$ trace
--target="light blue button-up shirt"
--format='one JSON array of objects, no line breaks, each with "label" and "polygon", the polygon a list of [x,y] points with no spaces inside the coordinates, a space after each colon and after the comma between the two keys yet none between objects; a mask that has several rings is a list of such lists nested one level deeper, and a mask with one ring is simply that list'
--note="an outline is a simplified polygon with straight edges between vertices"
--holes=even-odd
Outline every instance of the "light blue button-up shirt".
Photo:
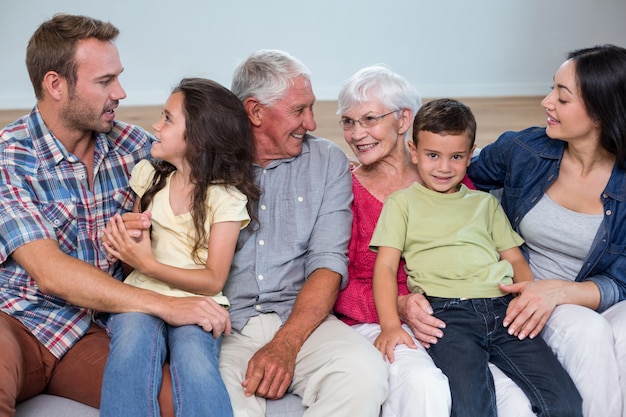
[{"label": "light blue button-up shirt", "polygon": [[238,246],[224,292],[231,302],[230,314],[233,328],[241,330],[250,318],[262,313],[276,312],[284,322],[291,312],[298,294],[308,276],[319,268],[326,268],[342,275],[342,288],[346,285],[348,260],[347,249],[351,231],[352,215],[350,206],[352,201],[352,185],[347,157],[341,148],[328,140],[306,135],[301,154],[295,157],[275,160],[265,167],[254,166],[256,179],[262,191],[257,210],[259,225],[252,224],[241,231]]}]

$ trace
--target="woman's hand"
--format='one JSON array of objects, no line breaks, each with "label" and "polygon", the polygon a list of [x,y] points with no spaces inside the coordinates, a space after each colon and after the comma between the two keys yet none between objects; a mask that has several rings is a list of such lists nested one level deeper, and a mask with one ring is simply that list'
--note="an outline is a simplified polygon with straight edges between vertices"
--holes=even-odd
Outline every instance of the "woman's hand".
[{"label": "woman's hand", "polygon": [[565,281],[553,279],[549,280],[542,280],[528,281],[507,285],[500,285],[499,288],[506,293],[520,294],[512,300],[507,309],[507,313],[503,323],[504,327],[508,327],[508,332],[522,340],[527,337],[534,338],[540,333],[556,306],[563,303],[562,297],[564,292],[562,285],[568,283]]}]

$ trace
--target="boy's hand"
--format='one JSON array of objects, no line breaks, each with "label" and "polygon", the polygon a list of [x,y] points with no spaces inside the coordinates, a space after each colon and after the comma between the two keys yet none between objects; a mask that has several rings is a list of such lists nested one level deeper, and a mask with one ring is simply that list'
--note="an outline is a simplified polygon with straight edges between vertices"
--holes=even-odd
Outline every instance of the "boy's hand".
[{"label": "boy's hand", "polygon": [[394,363],[394,350],[397,345],[404,344],[411,348],[415,349],[417,347],[411,337],[400,325],[386,330],[383,330],[374,342],[374,346],[383,354],[383,358],[387,357],[390,363]]}]

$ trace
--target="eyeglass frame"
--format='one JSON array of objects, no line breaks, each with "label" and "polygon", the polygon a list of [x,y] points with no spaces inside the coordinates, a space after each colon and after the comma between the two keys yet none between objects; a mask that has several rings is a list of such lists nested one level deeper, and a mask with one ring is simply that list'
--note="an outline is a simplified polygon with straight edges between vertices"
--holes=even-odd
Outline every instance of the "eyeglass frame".
[{"label": "eyeglass frame", "polygon": [[[343,118],[338,122],[342,127],[344,131],[350,131],[354,129],[357,123],[364,129],[370,128],[377,125],[383,118],[396,112],[401,111],[398,109],[379,116],[371,116],[367,115],[360,118],[359,119]],[[363,120],[367,120],[366,124],[367,123],[372,123],[368,126],[364,126]],[[347,127],[346,124],[352,124],[352,127]]]}]

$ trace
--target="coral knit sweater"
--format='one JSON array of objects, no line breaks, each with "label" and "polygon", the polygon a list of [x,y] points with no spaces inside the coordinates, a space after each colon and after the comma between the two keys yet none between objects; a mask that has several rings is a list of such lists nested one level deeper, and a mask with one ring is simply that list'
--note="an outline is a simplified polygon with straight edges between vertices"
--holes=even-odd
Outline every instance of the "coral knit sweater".
[{"label": "coral knit sweater", "polygon": [[[348,250],[348,257],[350,261],[348,272],[348,285],[340,292],[334,308],[335,315],[349,325],[361,323],[378,323],[379,321],[374,302],[372,282],[376,253],[369,249],[370,240],[383,207],[383,203],[375,198],[358,180],[352,173],[354,199],[352,205],[353,217],[352,232]],[[404,268],[405,262],[401,260],[398,270],[397,278],[398,286],[398,295],[407,295],[409,291],[406,283],[407,275]],[[467,176],[462,182],[470,188],[475,188]]]}]

